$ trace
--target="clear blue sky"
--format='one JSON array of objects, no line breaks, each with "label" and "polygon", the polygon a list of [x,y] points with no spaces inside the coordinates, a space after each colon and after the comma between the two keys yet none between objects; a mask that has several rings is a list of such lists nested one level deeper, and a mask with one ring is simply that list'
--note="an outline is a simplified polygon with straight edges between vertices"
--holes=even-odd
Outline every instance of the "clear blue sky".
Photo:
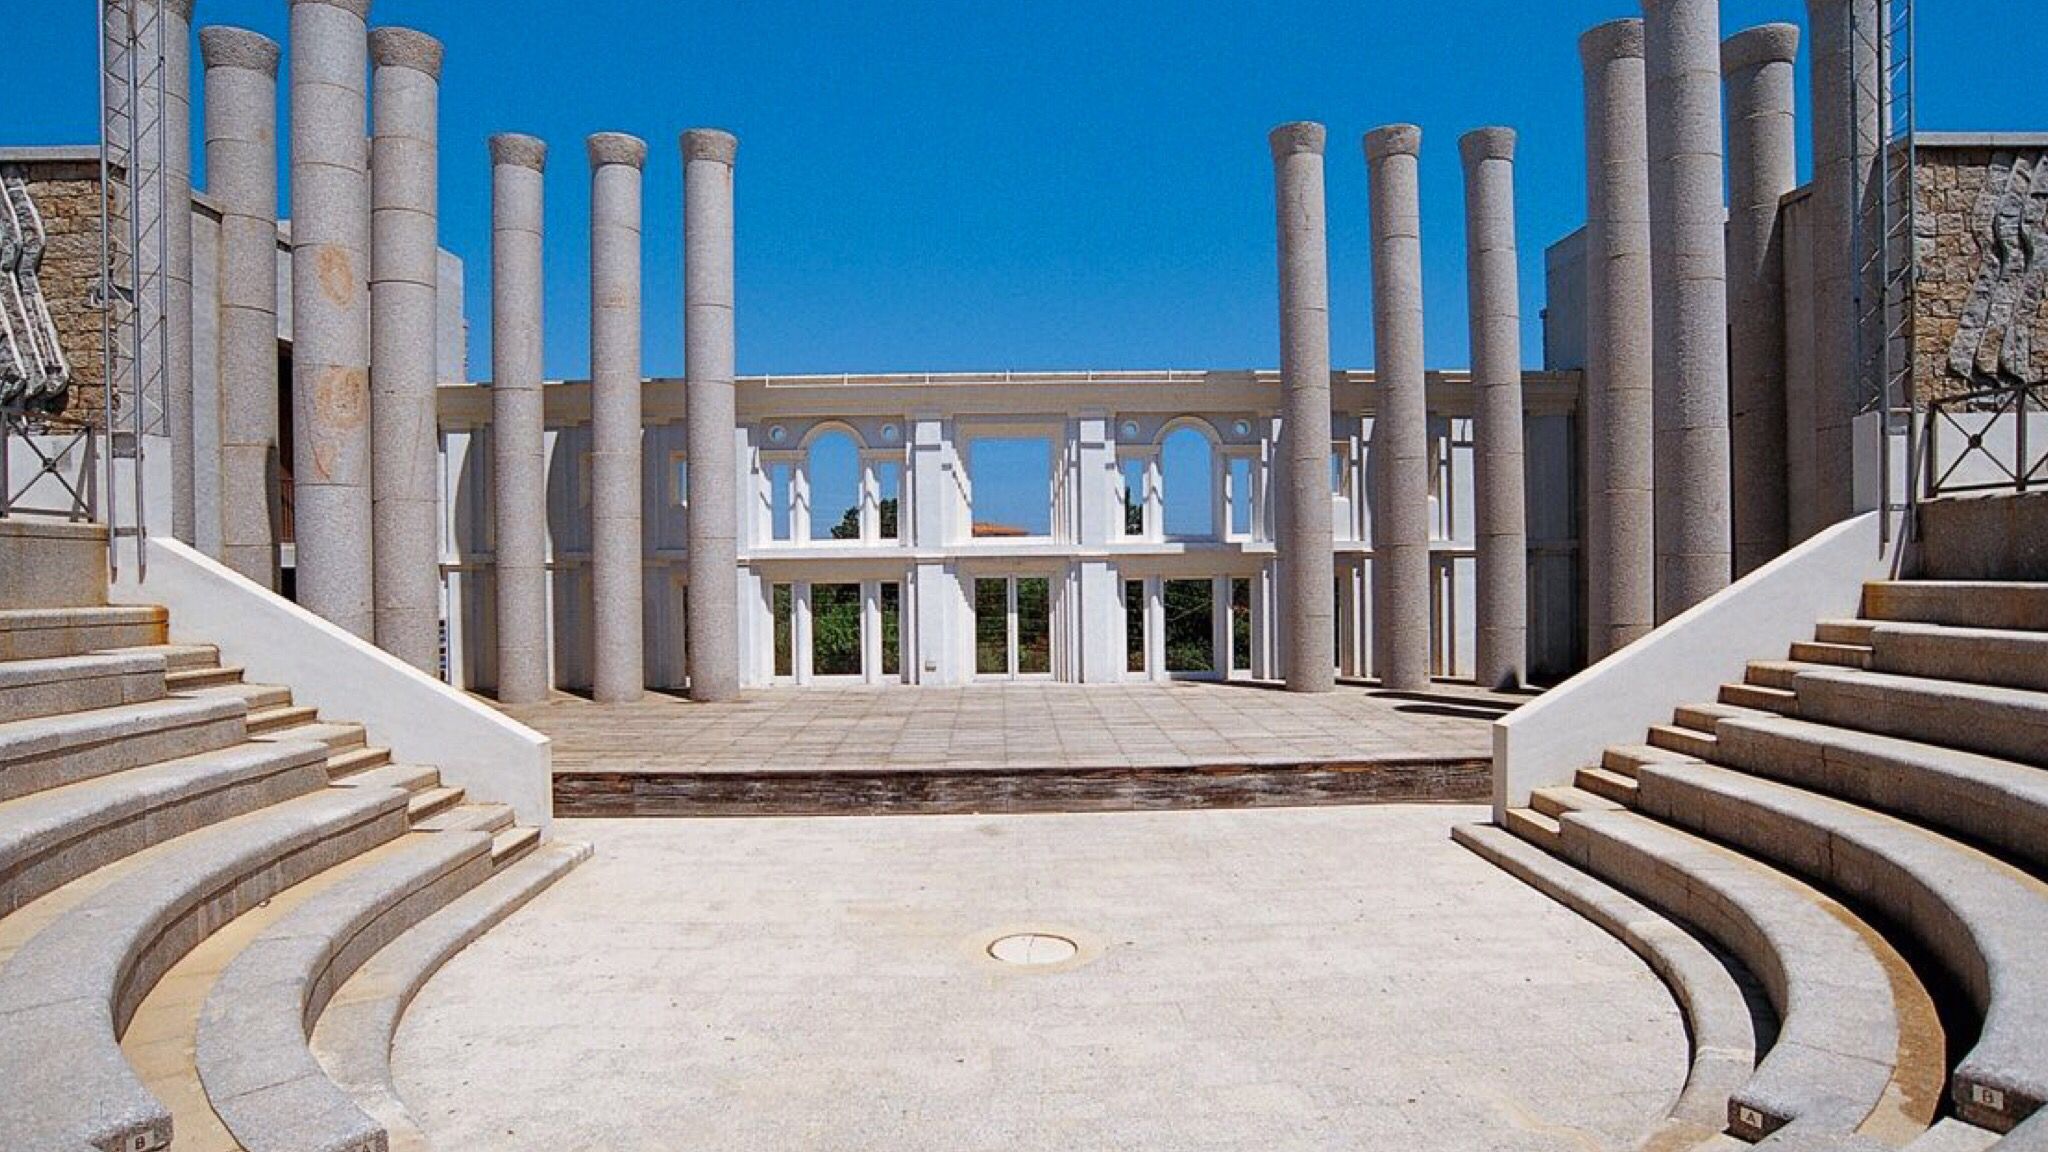
[{"label": "clear blue sky", "polygon": [[[1278,360],[1269,127],[1291,118],[1328,124],[1334,356],[1341,366],[1370,366],[1368,217],[1360,134],[1382,123],[1413,120],[1425,127],[1424,214],[1429,359],[1439,367],[1465,364],[1462,192],[1454,139],[1467,128],[1501,122],[1521,131],[1520,213],[1528,360],[1537,362],[1542,250],[1582,219],[1582,132],[1576,36],[1585,26],[1634,11],[1628,3],[1518,0],[970,4],[760,0],[715,4],[589,0],[377,0],[375,21],[420,27],[448,43],[442,130],[443,243],[468,263],[473,374],[488,367],[488,134],[512,129],[549,140],[547,364],[554,376],[586,373],[587,171],[581,140],[593,130],[631,131],[650,140],[646,235],[647,371],[680,373],[678,132],[697,125],[738,133],[740,367],[743,372],[1270,366]],[[2048,21],[1989,17],[1981,0],[1931,0],[1921,5],[1922,126],[1941,130],[2048,129]],[[95,136],[93,19],[82,0],[12,0],[1,144],[84,143]],[[199,23],[239,23],[284,38],[286,0],[199,0]],[[1805,16],[1800,0],[1728,0],[1723,28]]]}]

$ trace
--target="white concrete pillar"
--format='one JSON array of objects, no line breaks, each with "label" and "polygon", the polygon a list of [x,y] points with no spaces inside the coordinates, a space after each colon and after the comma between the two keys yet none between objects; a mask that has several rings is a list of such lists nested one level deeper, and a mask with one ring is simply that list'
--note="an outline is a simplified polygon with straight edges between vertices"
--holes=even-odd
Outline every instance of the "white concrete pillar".
[{"label": "white concrete pillar", "polygon": [[1432,623],[1428,433],[1420,236],[1419,175],[1420,127],[1394,124],[1369,133],[1363,140],[1370,178],[1376,356],[1373,452],[1376,483],[1372,522],[1374,668],[1383,687],[1405,691],[1425,690],[1431,685]]},{"label": "white concrete pillar", "polygon": [[378,28],[369,34],[373,73],[371,312],[372,476],[376,642],[388,652],[433,676],[440,672],[440,573],[437,409],[438,87],[443,51],[439,41],[409,28]]},{"label": "white concrete pillar", "polygon": [[542,339],[543,293],[543,175],[547,150],[544,142],[528,135],[500,134],[490,139],[493,168],[492,260],[492,390],[495,496],[494,543],[499,700],[510,705],[545,700],[550,688],[547,612],[546,531],[547,518]]},{"label": "white concrete pillar", "polygon": [[1320,123],[1298,122],[1277,126],[1268,137],[1275,169],[1279,259],[1282,412],[1279,494],[1287,509],[1278,548],[1282,586],[1280,606],[1286,618],[1281,665],[1287,689],[1298,692],[1329,692],[1335,685],[1332,506],[1328,477],[1331,417],[1328,266],[1324,180],[1325,129]]},{"label": "white concrete pillar", "polygon": [[1725,226],[1718,0],[1644,0],[1644,34],[1649,143],[1654,415],[1656,443],[1657,616],[1667,621],[1724,588],[1731,580],[1732,554]]},{"label": "white concrete pillar", "polygon": [[368,137],[365,129],[369,0],[291,0],[290,68],[294,483],[296,586],[300,604],[366,640],[374,636],[369,348],[369,236]]},{"label": "white concrete pillar", "polygon": [[1812,99],[1814,306],[1814,427],[1792,429],[1795,451],[1812,451],[1815,461],[1815,490],[1806,495],[1815,527],[1829,526],[1875,504],[1875,491],[1859,496],[1855,481],[1853,420],[1858,413],[1876,405],[1884,390],[1881,355],[1885,336],[1881,247],[1884,228],[1880,200],[1888,89],[1879,38],[1885,7],[1874,0],[1808,0],[1810,90]]},{"label": "white concrete pillar", "polygon": [[735,590],[738,567],[734,445],[735,410],[734,243],[733,183],[737,141],[730,133],[698,128],[683,134],[684,187],[686,417],[691,505],[688,529],[688,563],[691,594],[687,634],[691,698],[705,702],[731,700],[738,694],[740,665]]},{"label": "white concrete pillar", "polygon": [[209,191],[221,211],[218,269],[220,400],[217,415],[221,430],[220,472],[222,563],[273,591],[278,587],[279,461],[277,226],[277,144],[276,89],[280,50],[276,43],[252,31],[212,26],[200,31],[206,101],[205,143]]},{"label": "white concrete pillar", "polygon": [[1731,36],[1721,47],[1728,122],[1730,208],[1728,237],[1734,574],[1738,579],[1784,551],[1788,542],[1788,471],[1785,386],[1787,366],[1782,242],[1779,233],[1780,201],[1797,186],[1794,95],[1799,29],[1792,24],[1767,24]]},{"label": "white concrete pillar", "polygon": [[1475,402],[1476,681],[1485,688],[1519,688],[1526,677],[1528,584],[1518,255],[1515,224],[1514,162],[1516,135],[1511,129],[1495,127],[1469,133],[1459,140],[1465,175],[1469,314],[1471,338],[1470,361]]},{"label": "white concrete pillar", "polygon": [[1588,587],[1588,659],[1595,662],[1647,634],[1655,625],[1655,568],[1650,235],[1643,32],[1642,21],[1625,18],[1586,31],[1580,41],[1585,86],[1587,175],[1585,394],[1583,411],[1587,502],[1583,557]]},{"label": "white concrete pillar", "polygon": [[591,262],[592,554],[595,611],[593,691],[598,703],[628,703],[642,698],[644,684],[642,542],[642,363],[642,173],[648,148],[638,137],[602,132],[587,139],[587,151],[592,170]]}]

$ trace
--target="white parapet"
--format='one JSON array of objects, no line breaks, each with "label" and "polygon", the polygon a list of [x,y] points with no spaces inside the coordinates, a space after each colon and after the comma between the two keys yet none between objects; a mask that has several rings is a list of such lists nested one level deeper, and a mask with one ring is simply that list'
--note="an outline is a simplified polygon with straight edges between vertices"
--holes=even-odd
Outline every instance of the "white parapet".
[{"label": "white parapet", "polygon": [[1643,743],[1649,726],[1669,722],[1676,706],[1714,700],[1722,683],[1739,680],[1748,661],[1783,657],[1792,642],[1811,639],[1817,620],[1855,617],[1865,581],[1884,578],[1891,569],[1879,539],[1880,513],[1871,512],[1831,527],[1494,724],[1494,816],[1499,821],[1508,809],[1527,806],[1534,789],[1570,783],[1579,769],[1595,765],[1608,745]]},{"label": "white parapet", "polygon": [[551,817],[551,741],[545,736],[394,657],[352,633],[267,590],[188,547],[171,540],[152,538],[147,547],[146,572],[140,580],[130,544],[124,543],[119,579],[109,591],[112,604],[160,604],[169,610],[172,641],[217,645],[224,663],[243,666],[250,681],[290,687],[295,703],[318,708],[327,719],[364,724],[372,743],[389,748],[395,761],[437,768],[444,782],[462,788],[471,800],[508,804],[521,822],[547,831]]}]

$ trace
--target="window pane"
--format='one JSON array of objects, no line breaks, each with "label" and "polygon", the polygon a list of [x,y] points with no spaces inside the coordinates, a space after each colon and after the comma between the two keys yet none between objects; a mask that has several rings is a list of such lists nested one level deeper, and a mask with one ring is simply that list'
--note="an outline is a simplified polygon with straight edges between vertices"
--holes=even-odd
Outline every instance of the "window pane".
[{"label": "window pane", "polygon": [[1125,581],[1126,642],[1126,671],[1140,674],[1146,670],[1146,640],[1145,585],[1143,581]]},{"label": "window pane", "polygon": [[1214,480],[1212,466],[1212,447],[1207,437],[1193,428],[1180,428],[1165,439],[1162,449],[1162,473],[1165,531],[1169,537],[1206,538],[1215,535],[1214,510]]},{"label": "window pane", "polygon": [[1249,536],[1252,530],[1252,512],[1253,462],[1250,458],[1239,457],[1230,460],[1231,488],[1230,530],[1233,535]]},{"label": "window pane", "polygon": [[1001,579],[976,579],[975,584],[975,671],[982,675],[1008,675],[1008,661],[1008,581]]},{"label": "window pane", "polygon": [[879,503],[877,513],[879,538],[886,540],[900,539],[900,510],[902,479],[902,466],[898,463],[888,462],[876,465],[876,471]]},{"label": "window pane", "polygon": [[811,589],[811,611],[813,646],[813,674],[820,676],[859,676],[862,671],[861,598],[859,584],[814,584]]},{"label": "window pane", "polygon": [[790,517],[792,468],[789,464],[779,463],[770,466],[771,538],[777,541],[787,541],[791,539],[791,521]]},{"label": "window pane", "polygon": [[1049,581],[1045,578],[1018,578],[1017,583],[1018,645],[1018,671],[1020,675],[1050,673]]},{"label": "window pane", "polygon": [[1164,589],[1166,624],[1166,662],[1168,672],[1189,673],[1211,672],[1215,671],[1213,627],[1213,583],[1208,580],[1168,580]]},{"label": "window pane", "polygon": [[981,438],[969,442],[969,480],[972,493],[973,537],[1041,537],[1051,535],[1051,507],[1052,443],[1046,438]]},{"label": "window pane", "polygon": [[779,677],[788,677],[793,675],[792,585],[775,583],[772,588],[773,646],[774,674]]},{"label": "window pane", "polygon": [[1347,489],[1345,471],[1345,457],[1342,453],[1333,452],[1330,457],[1330,489],[1332,494],[1338,496],[1344,495]]},{"label": "window pane", "polygon": [[880,585],[881,645],[882,671],[885,676],[901,676],[901,644],[900,633],[901,611],[901,585],[893,581]]},{"label": "window pane", "polygon": [[1238,578],[1231,581],[1232,651],[1232,670],[1247,671],[1251,668],[1251,598],[1250,579]]},{"label": "window pane", "polygon": [[856,541],[860,539],[860,496],[861,478],[857,447],[851,436],[835,432],[820,437],[810,446],[807,458],[807,472],[811,505],[810,537],[814,540],[835,540]]},{"label": "window pane", "polygon": [[1146,465],[1143,460],[1126,459],[1121,462],[1120,467],[1122,478],[1122,499],[1124,519],[1124,535],[1139,538],[1144,534],[1144,490]]}]

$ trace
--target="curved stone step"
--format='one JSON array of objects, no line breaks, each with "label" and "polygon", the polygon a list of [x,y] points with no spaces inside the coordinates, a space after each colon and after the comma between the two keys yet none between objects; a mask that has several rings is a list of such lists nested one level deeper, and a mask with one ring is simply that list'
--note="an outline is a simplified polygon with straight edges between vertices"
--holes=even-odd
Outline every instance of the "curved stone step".
[{"label": "curved stone step", "polygon": [[167,689],[163,661],[149,656],[96,654],[0,662],[0,723],[16,721],[143,702],[163,696]]},{"label": "curved stone step", "polygon": [[[85,878],[90,894],[67,907],[22,945],[0,971],[0,1085],[0,1147],[12,1149],[158,1148],[171,1138],[171,1115],[145,1089],[121,1052],[118,1039],[136,1007],[165,971],[219,925],[284,888],[404,832],[404,794],[394,789],[326,789],[180,837]],[[62,888],[45,899],[64,905]]]},{"label": "curved stone step", "polygon": [[1866,903],[1909,932],[1942,963],[1969,995],[1983,1020],[1977,1043],[1955,1066],[1949,1083],[1956,1113],[1967,1122],[2004,1132],[2048,1101],[2048,886],[1996,859],[1913,824],[1822,795],[1721,767],[1702,764],[1646,766],[1639,775],[1640,810],[1740,848]]},{"label": "curved stone step", "polygon": [[590,854],[588,845],[553,842],[508,866],[398,937],[368,961],[334,995],[315,1025],[310,1047],[332,1081],[387,1132],[392,1152],[427,1149],[427,1139],[398,1095],[391,1073],[391,1049],[406,1009],[436,971],[452,957],[558,880]]},{"label": "curved stone step", "polygon": [[1867,666],[1872,671],[2048,692],[2048,632],[1898,622],[1876,623],[1869,630],[1870,659]]},{"label": "curved stone step", "polygon": [[72,880],[170,838],[317,790],[325,784],[324,749],[314,744],[252,742],[51,789],[0,804],[0,916]]},{"label": "curved stone step", "polygon": [[1865,1135],[1900,1144],[1932,1123],[1946,1075],[1941,1027],[1930,999],[1896,951],[1848,910],[1809,886],[1748,857],[1630,811],[1579,811],[1562,818],[1559,842],[1565,859],[1720,942],[1761,980],[1781,1021],[1780,1033],[1748,1082],[1730,1098],[1730,1131],[1755,1141],[1795,1122],[1804,1134]]},{"label": "curved stone step", "polygon": [[2031,766],[1914,741],[1783,717],[1728,719],[1717,724],[1714,762],[1952,831],[2041,867],[2048,867],[2048,773]]},{"label": "curved stone step", "polygon": [[145,765],[230,747],[245,740],[245,708],[238,699],[218,697],[167,697],[138,703],[0,724],[0,801]]},{"label": "curved stone step", "polygon": [[1455,827],[1453,839],[1608,932],[1642,958],[1663,981],[1684,1013],[1693,1057],[1684,1088],[1645,1147],[1684,1147],[1721,1134],[1727,1123],[1730,1096],[1752,1077],[1756,1063],[1756,1029],[1740,984],[1723,962],[1698,940],[1660,914],[1609,885],[1500,829],[1482,824]]},{"label": "curved stone step", "polygon": [[1999,1146],[2001,1134],[1952,1118],[1945,1118],[1907,1145],[1902,1152],[1985,1152]]},{"label": "curved stone step", "polygon": [[1799,719],[1914,740],[2048,768],[2048,693],[1845,669],[1824,669],[1805,665],[1793,677],[1792,690],[1798,695],[1794,713]]},{"label": "curved stone step", "polygon": [[167,675],[183,672],[217,670],[220,666],[220,653],[216,646],[209,644],[175,643],[163,643],[101,650],[101,655],[153,655],[163,659]]},{"label": "curved stone step", "polygon": [[218,978],[200,1016],[195,1061],[209,1102],[233,1138],[248,1152],[300,1152],[306,1150],[382,1152],[382,1128],[329,1079],[309,1048],[308,1022],[317,1019],[333,991],[382,946],[490,875],[488,834],[473,832],[418,834],[374,866],[362,869],[306,902],[246,947]]},{"label": "curved stone step", "polygon": [[18,609],[0,610],[0,661],[79,655],[111,649],[164,644],[167,637],[168,611],[160,606],[111,606],[101,607]]},{"label": "curved stone step", "polygon": [[1871,620],[1927,623],[1953,626],[2038,631],[2048,631],[2048,584],[1992,581],[1893,581],[1866,583],[1862,596],[1862,616]]}]

